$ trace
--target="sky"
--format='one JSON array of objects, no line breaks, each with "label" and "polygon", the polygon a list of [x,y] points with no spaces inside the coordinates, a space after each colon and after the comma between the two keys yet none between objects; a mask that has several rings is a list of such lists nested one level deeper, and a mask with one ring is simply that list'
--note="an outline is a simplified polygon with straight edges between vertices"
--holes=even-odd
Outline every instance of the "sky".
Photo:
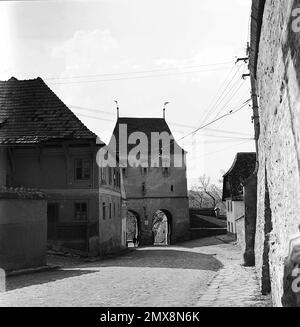
[{"label": "sky", "polygon": [[[205,174],[215,183],[222,178],[222,173],[230,168],[237,152],[255,152],[251,107],[245,102],[250,99],[250,78],[241,79],[242,74],[248,72],[245,62],[235,64],[236,58],[245,57],[249,34],[250,0],[103,0],[93,1],[45,0],[41,1],[0,1],[0,80],[6,80],[13,76],[19,79],[28,79],[41,77],[69,108],[94,132],[105,142],[109,140],[116,121],[116,99],[120,108],[120,117],[162,117],[164,103],[169,102],[166,108],[166,119],[175,137],[188,153],[187,160],[188,187],[197,184],[198,177]],[[232,111],[233,113],[194,133],[197,129]]]}]

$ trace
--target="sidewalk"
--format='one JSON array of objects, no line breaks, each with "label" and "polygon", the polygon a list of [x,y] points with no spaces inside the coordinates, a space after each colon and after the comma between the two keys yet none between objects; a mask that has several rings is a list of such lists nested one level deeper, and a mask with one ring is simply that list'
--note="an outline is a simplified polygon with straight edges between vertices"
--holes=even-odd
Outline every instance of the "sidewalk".
[{"label": "sidewalk", "polygon": [[[198,303],[198,307],[272,307],[271,298],[268,296],[262,296],[260,292],[258,279],[256,275],[255,268],[249,267],[245,267],[241,265],[241,256],[239,257],[234,256],[229,259],[221,256],[220,258],[224,266],[210,283],[207,290]],[[231,243],[232,247],[235,247],[235,250],[239,251],[239,247]],[[226,235],[223,239],[226,241]],[[223,237],[219,237],[220,240]]]}]

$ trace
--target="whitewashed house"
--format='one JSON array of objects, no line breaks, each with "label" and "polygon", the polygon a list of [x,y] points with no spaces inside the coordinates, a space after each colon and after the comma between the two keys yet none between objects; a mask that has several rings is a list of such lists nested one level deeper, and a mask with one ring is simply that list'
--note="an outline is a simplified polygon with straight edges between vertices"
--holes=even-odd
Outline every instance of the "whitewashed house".
[{"label": "whitewashed house", "polygon": [[245,216],[245,204],[244,199],[243,184],[253,173],[255,169],[256,161],[256,153],[238,153],[236,156],[233,164],[229,171],[223,176],[223,200],[226,206],[227,226],[228,233],[237,234],[237,227],[236,222],[244,216]]}]

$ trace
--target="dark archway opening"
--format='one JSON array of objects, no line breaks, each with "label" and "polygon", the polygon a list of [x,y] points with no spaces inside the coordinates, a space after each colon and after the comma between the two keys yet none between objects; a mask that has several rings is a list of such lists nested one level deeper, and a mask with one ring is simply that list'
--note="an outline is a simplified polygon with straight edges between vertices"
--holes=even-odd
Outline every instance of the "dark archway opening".
[{"label": "dark archway opening", "polygon": [[127,213],[126,226],[126,230],[127,246],[130,247],[137,247],[139,246],[140,236],[140,222],[139,215],[134,211],[130,210],[129,209]]},{"label": "dark archway opening", "polygon": [[164,246],[169,245],[171,244],[172,224],[172,216],[170,212],[166,210],[162,209],[160,209],[155,212],[153,216],[152,228],[153,238],[153,244],[156,246]]}]

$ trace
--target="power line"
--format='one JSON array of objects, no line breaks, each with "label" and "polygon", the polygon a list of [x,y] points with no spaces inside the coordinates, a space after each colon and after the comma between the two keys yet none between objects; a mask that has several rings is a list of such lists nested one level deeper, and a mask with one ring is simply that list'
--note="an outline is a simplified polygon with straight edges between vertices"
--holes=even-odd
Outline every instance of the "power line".
[{"label": "power line", "polygon": [[209,128],[205,129],[208,131],[217,132],[228,134],[241,135],[250,136],[250,134],[249,133],[237,132],[230,131],[218,129],[214,129]]},{"label": "power line", "polygon": [[[238,69],[236,72],[232,77],[228,84],[225,86],[225,85],[226,82],[229,77],[233,71],[235,67],[234,65],[229,72],[229,73],[224,80],[217,92],[215,96],[216,97],[218,97],[216,101],[214,102],[213,98],[212,100],[206,111],[205,117],[201,120],[201,124],[204,124],[208,118],[210,114],[210,108],[214,106],[218,101],[222,95],[223,93],[219,95],[219,92],[221,92],[224,86],[226,91],[226,89],[229,85],[236,75],[238,71]],[[224,93],[224,90],[223,91]]]},{"label": "power line", "polygon": [[[216,111],[218,104],[221,104],[222,102],[228,94],[227,92],[225,95],[225,93],[230,86],[233,81],[240,71],[242,66],[240,66],[235,73],[228,82],[229,83],[225,84],[230,75],[234,68],[231,70],[229,74],[225,79],[221,87],[217,93],[216,96],[218,96],[217,100],[209,106],[206,114],[204,118],[202,119],[201,124],[201,125],[205,123],[214,112]],[[218,97],[219,92],[222,90],[223,85],[225,85],[220,95]]]},{"label": "power line", "polygon": [[[221,123],[216,126],[219,130],[221,127],[221,126],[225,124],[229,117],[226,117],[223,121],[219,122]],[[246,90],[246,92],[244,92],[242,97],[243,99],[246,95],[247,94],[248,96],[249,90]]]},{"label": "power line", "polygon": [[230,116],[238,112],[244,108],[251,100],[252,99],[248,99],[240,108],[234,111],[230,111],[230,112],[216,119],[211,122],[204,125],[198,128],[194,131],[188,134],[180,139],[178,140],[180,141],[190,136],[195,134],[199,131],[203,129],[228,116]]},{"label": "power line", "polygon": [[240,138],[242,139],[238,139],[234,140],[236,139],[229,140],[231,139],[221,141],[219,140],[213,140],[205,141],[204,144],[209,144],[226,143],[232,143],[240,141],[253,141],[256,139],[252,138]]},{"label": "power line", "polygon": [[161,74],[138,76],[125,77],[115,78],[106,79],[94,80],[74,81],[64,82],[59,82],[55,83],[49,82],[48,83],[52,85],[71,85],[91,83],[105,82],[109,82],[125,80],[133,80],[142,79],[153,78],[166,77],[180,75],[189,74],[193,74],[209,72],[218,71],[224,70],[226,68],[218,68],[220,69],[202,70],[194,71],[180,72],[176,72],[165,74]]},{"label": "power line", "polygon": [[[238,137],[224,136],[218,135],[214,135],[202,134],[202,135],[207,137],[218,138],[234,140],[234,139],[239,140],[245,139],[246,138]],[[78,116],[86,118],[100,120],[102,121],[115,122],[115,120],[103,118],[92,116],[84,114],[79,113]],[[179,131],[175,129],[174,132],[179,132]]]},{"label": "power line", "polygon": [[115,120],[97,117],[96,117],[89,115],[79,113],[76,115],[86,118],[100,120],[102,121],[115,122]]},{"label": "power line", "polygon": [[82,107],[73,105],[68,105],[68,107],[74,108],[76,110],[83,110],[88,112],[101,113],[107,115],[115,116],[115,113],[110,112],[97,109],[93,109],[87,108]]},{"label": "power line", "polygon": [[[244,84],[245,82],[246,81],[242,81],[238,83],[241,85],[238,85],[237,83],[238,87],[234,92],[229,99],[220,109],[215,116],[214,119],[216,119],[222,111],[223,111],[233,98],[238,92]],[[233,90],[236,84],[235,84],[230,90],[230,92]]]},{"label": "power line", "polygon": [[[216,133],[229,134],[227,135],[251,136],[249,133],[239,132],[230,131],[218,129],[208,128],[206,130],[210,132]],[[115,116],[115,114],[111,113],[111,112],[83,107],[81,106],[69,105],[69,107],[74,108],[76,112],[76,110],[81,110],[89,112],[99,113],[103,113],[108,115]],[[100,120],[104,121],[115,122],[117,121],[113,119],[104,118],[91,115],[89,115],[82,113],[76,113],[76,115],[87,118],[92,119]],[[173,126],[186,128],[191,129],[195,129],[198,127],[196,126],[188,125],[184,124],[180,124],[173,122],[169,122],[169,125]],[[218,135],[214,136],[217,137],[222,137],[224,136]]]},{"label": "power line", "polygon": [[202,157],[216,154],[222,152],[223,152],[234,147],[238,147],[237,146],[252,142],[252,140],[247,140],[249,141],[244,141],[240,143],[226,147],[220,150],[208,153],[203,154],[201,155],[197,158],[194,158],[198,160],[199,157]]},{"label": "power line", "polygon": [[104,73],[85,75],[68,76],[62,77],[46,77],[45,80],[59,80],[70,79],[85,78],[89,78],[107,76],[115,76],[124,75],[139,74],[150,73],[161,72],[179,69],[190,69],[204,67],[219,66],[232,64],[232,61],[217,63],[199,65],[189,66],[180,66],[171,68],[159,69],[146,70],[138,71],[132,71],[116,73]]}]

